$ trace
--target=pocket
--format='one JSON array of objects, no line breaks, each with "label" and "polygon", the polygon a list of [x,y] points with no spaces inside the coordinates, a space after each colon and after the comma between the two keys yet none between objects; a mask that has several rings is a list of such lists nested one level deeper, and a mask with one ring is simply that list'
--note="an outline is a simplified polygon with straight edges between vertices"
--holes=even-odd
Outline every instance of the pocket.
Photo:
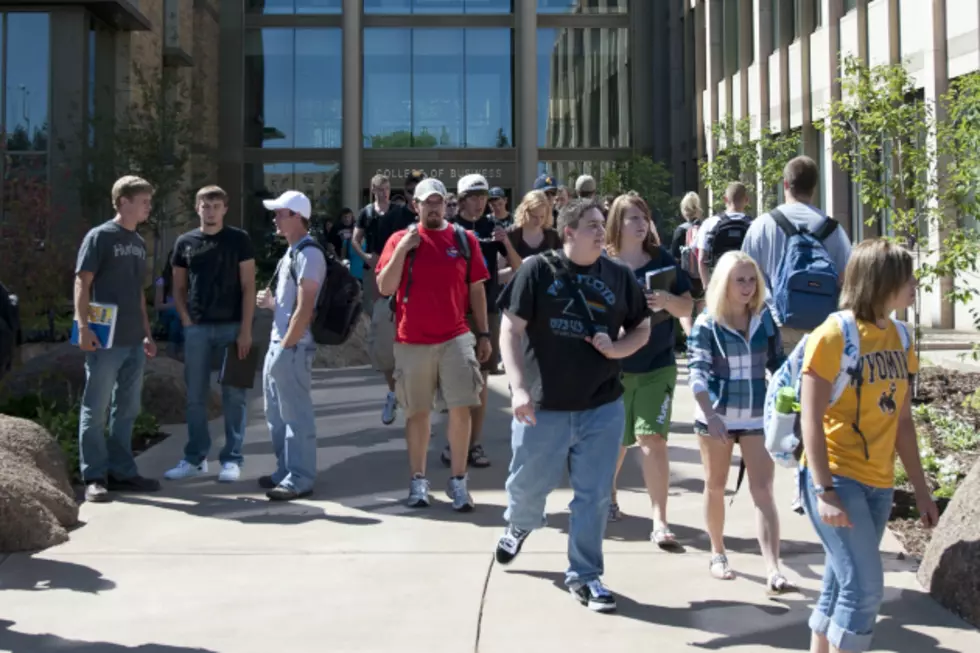
[{"label": "pocket", "polygon": [[392,373],[395,395],[399,405],[404,409],[408,408],[407,395],[405,384],[405,379],[404,370],[396,368]]}]

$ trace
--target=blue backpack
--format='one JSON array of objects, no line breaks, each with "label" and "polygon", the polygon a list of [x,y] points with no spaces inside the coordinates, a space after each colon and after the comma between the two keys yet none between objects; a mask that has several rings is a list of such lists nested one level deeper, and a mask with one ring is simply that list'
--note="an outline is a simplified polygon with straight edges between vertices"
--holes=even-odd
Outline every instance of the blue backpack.
[{"label": "blue backpack", "polygon": [[820,325],[832,313],[837,310],[839,295],[839,273],[823,242],[840,226],[837,221],[829,216],[819,230],[812,234],[805,228],[798,228],[778,209],[774,209],[769,213],[787,237],[787,246],[770,289],[777,318],[782,326],[809,331]]},{"label": "blue backpack", "polygon": [[[764,409],[764,439],[766,449],[776,464],[785,467],[796,467],[802,454],[802,439],[799,408],[803,362],[807,342],[811,334],[806,334],[783,364],[772,377],[768,385]],[[848,385],[853,383],[857,397],[858,410],[852,425],[854,431],[864,444],[867,456],[867,442],[860,428],[860,409],[863,378],[861,363],[860,336],[856,319],[852,311],[839,311],[831,314],[838,321],[844,340],[839,372],[832,386],[830,405],[836,404]],[[776,409],[777,396],[782,388],[792,388],[797,406],[794,413],[779,413]],[[904,349],[908,352],[911,345],[911,339],[907,325],[901,321],[893,319]]]}]

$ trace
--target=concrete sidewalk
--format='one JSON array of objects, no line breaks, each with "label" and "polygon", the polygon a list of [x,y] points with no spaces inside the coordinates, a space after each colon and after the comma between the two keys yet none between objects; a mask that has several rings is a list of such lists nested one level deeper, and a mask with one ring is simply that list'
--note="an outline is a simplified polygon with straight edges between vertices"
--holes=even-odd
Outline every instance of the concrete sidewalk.
[{"label": "concrete sidewalk", "polygon": [[[693,399],[683,386],[675,403],[671,505],[672,524],[686,550],[675,555],[658,551],[648,542],[650,509],[635,460],[624,469],[620,502],[629,517],[607,529],[605,580],[619,598],[618,615],[595,615],[573,601],[560,586],[565,566],[568,489],[557,491],[548,503],[549,528],[532,534],[518,560],[508,569],[492,563],[492,552],[502,527],[503,487],[509,455],[509,420],[504,377],[492,377],[493,392],[485,445],[494,467],[470,475],[478,510],[466,516],[453,513],[442,490],[449,474],[437,457],[445,442],[440,425],[430,451],[430,474],[436,503],[426,511],[403,508],[408,478],[401,419],[389,428],[379,424],[384,391],[378,374],[360,368],[316,372],[314,384],[320,437],[320,481],[313,499],[290,505],[268,504],[254,480],[272,469],[271,449],[259,399],[252,403],[243,482],[221,486],[211,477],[167,484],[161,494],[81,507],[85,523],[68,543],[35,556],[13,555],[0,564],[0,650],[18,653],[219,653],[320,652],[494,653],[607,650],[680,652],[708,649],[806,651],[809,635],[805,623],[819,587],[823,556],[808,521],[789,512],[793,474],[780,470],[777,481],[787,573],[803,587],[804,594],[773,602],[764,596],[764,567],[754,535],[754,515],[747,489],[739,493],[729,511],[727,529],[731,563],[739,576],[735,582],[715,581],[708,574],[708,546],[701,515],[702,470],[689,422]],[[887,598],[873,650],[948,653],[980,650],[980,634],[939,607],[917,585],[895,539],[886,538]],[[185,438],[179,433],[140,457],[144,474],[157,476],[178,461]],[[220,438],[220,421],[211,430]]]}]

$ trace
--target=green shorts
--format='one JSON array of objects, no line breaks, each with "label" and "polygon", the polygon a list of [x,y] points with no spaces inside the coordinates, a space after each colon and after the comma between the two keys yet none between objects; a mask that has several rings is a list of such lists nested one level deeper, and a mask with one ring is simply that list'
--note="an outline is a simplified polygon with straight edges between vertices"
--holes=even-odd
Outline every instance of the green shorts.
[{"label": "green shorts", "polygon": [[660,435],[666,439],[670,429],[673,396],[677,377],[676,365],[641,374],[624,373],[623,377],[626,426],[622,446],[630,447],[636,445],[638,436],[653,435]]}]

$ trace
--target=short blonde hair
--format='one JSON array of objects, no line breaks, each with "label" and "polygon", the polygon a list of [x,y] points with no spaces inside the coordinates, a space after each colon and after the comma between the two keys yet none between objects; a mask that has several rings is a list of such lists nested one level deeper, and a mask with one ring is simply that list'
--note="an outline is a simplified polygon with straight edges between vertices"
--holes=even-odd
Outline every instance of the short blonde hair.
[{"label": "short blonde hair", "polygon": [[736,267],[742,264],[751,265],[756,275],[756,290],[748,307],[753,315],[760,313],[765,304],[765,288],[762,272],[753,258],[742,251],[736,250],[725,253],[719,260],[711,277],[706,293],[706,305],[708,313],[717,321],[728,324],[733,314],[729,297],[729,289],[730,279]]},{"label": "short blonde hair", "polygon": [[120,201],[125,198],[131,202],[137,195],[144,194],[154,195],[154,188],[150,183],[141,177],[130,175],[119,178],[112,187],[111,197],[114,210],[119,210],[120,206]]},{"label": "short blonde hair", "polygon": [[884,316],[887,304],[914,275],[914,264],[912,256],[906,249],[883,238],[867,239],[854,246],[845,271],[840,300],[840,308],[853,311],[856,317],[862,321],[873,322]]},{"label": "short blonde hair", "polygon": [[696,193],[691,191],[684,196],[680,204],[680,210],[683,217],[688,221],[693,221],[703,217],[703,211],[700,196]]},{"label": "short blonde hair", "polygon": [[515,211],[515,225],[522,228],[528,219],[528,212],[540,208],[545,209],[545,219],[542,227],[546,229],[553,227],[554,219],[546,194],[540,190],[533,190],[524,195],[520,204]]}]

